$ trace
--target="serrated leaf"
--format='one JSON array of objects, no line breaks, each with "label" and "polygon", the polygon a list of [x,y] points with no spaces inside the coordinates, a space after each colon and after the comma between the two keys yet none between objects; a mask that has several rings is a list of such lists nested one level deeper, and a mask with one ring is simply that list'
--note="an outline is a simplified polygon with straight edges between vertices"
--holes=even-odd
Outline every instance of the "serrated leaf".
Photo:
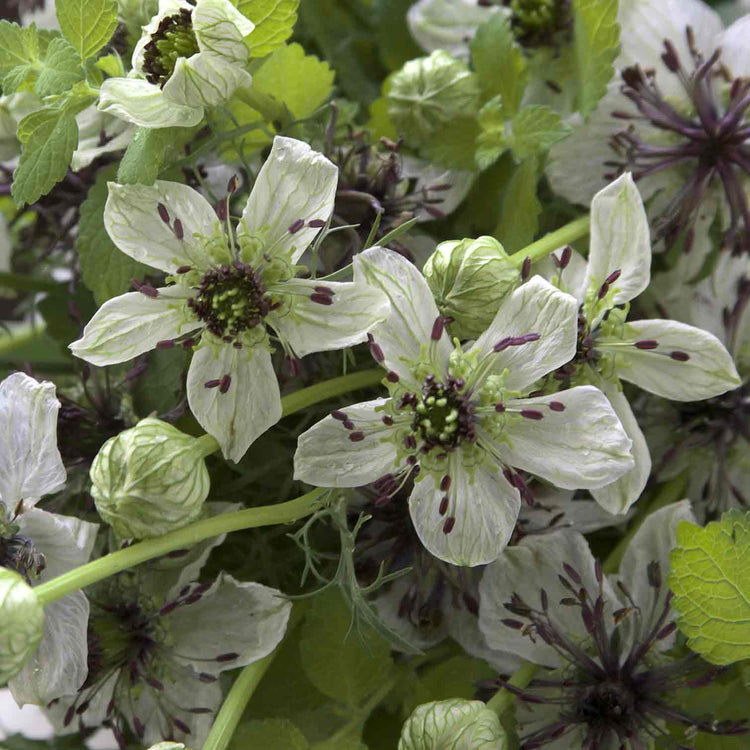
[{"label": "serrated leaf", "polygon": [[486,169],[494,163],[508,148],[509,143],[508,139],[505,114],[503,109],[501,96],[496,96],[489,100],[480,110],[478,117],[478,121],[481,131],[477,138],[475,158],[477,166],[482,170]]},{"label": "serrated leaf", "polygon": [[76,243],[76,247],[83,281],[92,292],[96,301],[100,305],[107,300],[128,290],[131,278],[140,278],[153,270],[148,267],[135,261],[117,248],[106,233],[103,221],[103,213],[108,193],[106,182],[114,178],[116,166],[112,165],[98,175],[96,182],[89,192],[80,209],[79,236]]},{"label": "serrated leaf", "polygon": [[521,163],[515,170],[504,192],[500,218],[493,234],[503,245],[509,254],[516,252],[531,242],[537,230],[539,217],[542,207],[537,197],[538,163],[534,157]]},{"label": "serrated leaf", "polygon": [[502,14],[496,14],[491,20],[480,26],[470,45],[472,62],[479,77],[480,86],[485,100],[500,95],[502,99],[506,117],[511,118],[518,109],[527,83],[529,74],[528,65],[521,49],[515,41],[508,18]]},{"label": "serrated leaf", "polygon": [[24,28],[15,23],[0,20],[0,77],[4,77],[11,69],[36,61],[39,56],[39,49],[37,29],[35,25]]},{"label": "serrated leaf", "polygon": [[240,725],[235,732],[229,745],[229,750],[245,750],[249,748],[263,748],[263,750],[305,750],[310,746],[304,735],[290,720],[279,718],[261,720],[254,720]]},{"label": "serrated leaf", "polygon": [[481,132],[475,117],[460,117],[438,128],[421,150],[421,154],[429,160],[449,169],[468,170],[473,170],[475,166],[475,161],[474,157],[477,138]]},{"label": "serrated leaf", "polygon": [[313,55],[306,55],[301,45],[295,43],[278,48],[263,64],[253,76],[253,88],[273,96],[276,100],[284,103],[295,118],[300,119],[307,118],[328,99],[333,89],[334,72],[327,63],[320,60]]},{"label": "serrated leaf", "polygon": [[65,93],[76,83],[84,78],[85,74],[75,49],[64,39],[59,37],[52,40],[47,48],[35,86],[35,93],[40,97]]},{"label": "serrated leaf", "polygon": [[56,0],[56,12],[62,33],[75,49],[83,62],[91,57],[109,42],[117,26],[117,7],[116,0]]},{"label": "serrated leaf", "polygon": [[606,92],[607,86],[614,72],[613,64],[619,50],[619,38],[620,30],[617,22],[618,0],[573,0],[574,26],[574,47],[577,66],[578,84],[578,109],[585,118],[593,111]]},{"label": "serrated leaf", "polygon": [[41,127],[44,123],[54,121],[60,116],[60,111],[52,107],[48,108],[43,108],[30,113],[19,122],[16,133],[16,137],[22,144],[27,142],[34,132]]},{"label": "serrated leaf", "polygon": [[290,37],[297,18],[297,12],[300,0],[240,0],[237,5],[240,12],[255,24],[255,28],[248,37],[247,43],[251,56],[256,58],[265,57],[283,44]]},{"label": "serrated leaf", "polygon": [[678,627],[688,639],[688,646],[713,664],[727,665],[750,657],[750,567],[747,562],[750,551],[750,514],[735,509],[725,513],[720,521],[710,523],[704,528],[684,522],[679,525],[677,535],[677,546],[671,553],[670,585],[674,593],[673,606],[679,614]]},{"label": "serrated leaf", "polygon": [[31,204],[50,191],[55,184],[65,176],[78,140],[78,129],[74,116],[65,113],[54,119],[45,119],[29,136],[23,147],[23,151],[18,167],[15,171],[11,192],[17,205]]},{"label": "serrated leaf", "polygon": [[143,127],[138,127],[122,158],[117,175],[117,182],[124,184],[135,184],[152,185],[167,162],[192,136],[195,129],[178,127],[151,129]]},{"label": "serrated leaf", "polygon": [[561,116],[547,106],[531,105],[523,108],[513,117],[511,125],[512,135],[510,146],[514,155],[519,162],[533,156],[539,155],[545,152],[555,143],[567,137],[571,133],[571,128],[563,122]]},{"label": "serrated leaf", "polygon": [[359,706],[387,680],[392,670],[392,662],[389,655],[390,649],[387,642],[371,630],[351,630],[351,614],[337,589],[333,588],[318,595],[313,599],[311,609],[301,627],[300,642],[301,665],[310,680],[320,692],[353,707]]}]

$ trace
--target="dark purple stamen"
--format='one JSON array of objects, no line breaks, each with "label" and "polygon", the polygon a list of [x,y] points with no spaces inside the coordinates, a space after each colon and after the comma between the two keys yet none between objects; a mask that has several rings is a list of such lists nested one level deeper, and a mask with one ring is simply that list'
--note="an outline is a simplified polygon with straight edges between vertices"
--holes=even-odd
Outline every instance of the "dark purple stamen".
[{"label": "dark purple stamen", "polygon": [[305,226],[305,223],[303,219],[297,219],[289,226],[288,231],[291,234],[295,234]]},{"label": "dark purple stamen", "polygon": [[159,202],[157,206],[158,213],[160,217],[164,223],[169,224],[170,218],[168,211],[165,205]]},{"label": "dark purple stamen", "polygon": [[182,240],[184,235],[183,227],[179,218],[175,218],[173,225],[173,230],[175,235],[178,240]]},{"label": "dark purple stamen", "polygon": [[675,361],[684,362],[688,361],[690,359],[690,355],[685,352],[676,350],[678,351],[672,351],[669,356]]},{"label": "dark purple stamen", "polygon": [[654,340],[640,340],[635,342],[634,346],[639,349],[644,350],[652,350],[658,348],[658,341]]}]

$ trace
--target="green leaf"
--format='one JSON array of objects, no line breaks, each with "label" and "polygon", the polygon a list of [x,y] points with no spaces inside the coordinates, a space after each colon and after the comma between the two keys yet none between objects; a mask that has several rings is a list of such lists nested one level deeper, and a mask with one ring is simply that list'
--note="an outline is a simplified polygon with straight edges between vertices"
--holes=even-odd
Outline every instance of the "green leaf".
[{"label": "green leaf", "polygon": [[117,5],[116,0],[56,0],[56,12],[62,33],[75,49],[83,62],[91,57],[103,47],[111,38],[117,26]]},{"label": "green leaf", "polygon": [[39,36],[35,25],[23,28],[17,24],[2,20],[0,24],[0,77],[4,94],[10,94],[19,90],[30,76],[34,74],[40,53]]},{"label": "green leaf", "polygon": [[505,115],[502,104],[502,97],[498,95],[489,100],[481,109],[478,116],[478,121],[482,132],[477,137],[475,158],[477,166],[482,170],[486,169],[496,161],[508,148],[509,142]]},{"label": "green leaf", "polygon": [[704,528],[683,522],[678,527],[677,546],[671,553],[670,585],[674,593],[673,606],[679,614],[678,627],[688,639],[688,645],[709,662],[720,665],[727,665],[750,657],[750,567],[747,562],[750,551],[750,514],[735,509],[725,513],[720,521],[710,523]]},{"label": "green leaf", "polygon": [[388,642],[369,629],[351,630],[351,614],[337,589],[332,588],[314,597],[310,611],[301,627],[300,643],[301,665],[310,680],[321,693],[356,708],[388,679],[392,668]]},{"label": "green leaf", "polygon": [[81,323],[87,322],[96,311],[97,307],[89,290],[82,284],[77,284],[73,296],[68,289],[68,285],[58,285],[57,289],[47,294],[45,298],[39,303],[38,307],[46,325],[46,333],[53,337],[67,348],[67,344],[80,337],[81,331],[80,326],[70,314],[72,304],[81,316]]},{"label": "green leaf", "polygon": [[15,171],[11,192],[17,205],[31,204],[47,193],[65,176],[78,140],[78,129],[74,116],[62,112],[59,117],[52,119],[47,118],[33,130],[24,144],[19,166]]},{"label": "green leaf", "polygon": [[478,77],[484,100],[500,95],[503,101],[506,117],[511,118],[518,109],[529,77],[528,65],[521,49],[516,43],[507,17],[502,14],[496,14],[491,20],[480,26],[470,45],[472,61]]},{"label": "green leaf", "polygon": [[294,43],[277,49],[263,64],[253,76],[253,88],[272,96],[278,101],[283,102],[295,118],[304,119],[308,117],[327,100],[333,90],[334,72],[327,63],[321,61],[313,55],[306,55],[301,45]]},{"label": "green leaf", "polygon": [[78,257],[83,281],[94,295],[97,304],[101,305],[107,300],[128,290],[131,278],[140,278],[152,271],[149,267],[135,261],[117,248],[106,233],[103,221],[103,212],[108,194],[107,181],[113,179],[116,166],[112,165],[98,175],[96,182],[89,192],[80,209],[79,235],[76,244],[76,250]]},{"label": "green leaf", "polygon": [[571,133],[571,128],[563,122],[561,116],[547,106],[531,105],[523,108],[513,117],[511,125],[512,135],[510,146],[516,159],[520,162],[532,156],[540,155],[545,152],[555,143],[567,137]]},{"label": "green leaf", "polygon": [[240,12],[255,24],[255,28],[248,37],[247,42],[252,57],[258,58],[266,56],[283,44],[290,36],[297,19],[297,12],[300,0],[240,0],[237,5]]},{"label": "green leaf", "polygon": [[378,44],[382,60],[390,71],[395,71],[399,69],[409,60],[422,56],[424,52],[411,35],[406,19],[406,14],[409,8],[413,4],[413,0],[374,0],[374,11],[377,15],[377,32]]},{"label": "green leaf", "polygon": [[178,127],[152,129],[143,127],[139,127],[136,131],[122,158],[117,175],[117,182],[124,184],[135,184],[152,185],[158,177],[160,172],[194,134],[195,129]]},{"label": "green leaf", "polygon": [[240,725],[235,732],[229,745],[229,750],[245,750],[249,748],[263,748],[263,750],[306,750],[310,745],[302,732],[289,720],[280,718],[254,720]]},{"label": "green leaf", "polygon": [[85,74],[75,49],[64,39],[59,37],[52,40],[47,49],[35,86],[35,93],[41,97],[50,95],[66,93],[75,83],[84,79]]},{"label": "green leaf", "polygon": [[537,230],[539,217],[542,207],[537,197],[538,167],[537,159],[532,158],[521,163],[515,170],[504,192],[500,219],[493,233],[496,238],[502,243],[507,252],[511,254],[523,248],[532,241]]},{"label": "green leaf", "polygon": [[148,363],[144,372],[138,379],[133,392],[135,410],[140,415],[145,416],[152,413],[163,414],[177,406],[181,390],[181,377],[186,370],[190,359],[190,353],[180,348],[174,348],[169,350],[154,350],[148,354]]},{"label": "green leaf", "polygon": [[55,108],[49,107],[40,109],[30,113],[19,122],[16,134],[17,139],[23,144],[27,142],[34,132],[47,123],[55,121],[60,115],[60,111]]},{"label": "green leaf", "polygon": [[476,692],[476,685],[481,681],[491,679],[495,676],[494,671],[485,662],[467,655],[458,655],[427,668],[420,673],[420,680],[416,687],[413,698],[413,707],[419,704],[453,698],[474,699]]},{"label": "green leaf", "polygon": [[480,133],[480,129],[475,117],[460,117],[438,128],[421,150],[421,154],[429,160],[449,169],[471,170],[475,169],[475,156],[476,140]]},{"label": "green leaf", "polygon": [[585,119],[596,108],[597,104],[606,92],[607,86],[614,73],[613,63],[618,54],[620,29],[617,23],[618,0],[573,0],[574,24],[574,45],[578,75],[578,108]]}]

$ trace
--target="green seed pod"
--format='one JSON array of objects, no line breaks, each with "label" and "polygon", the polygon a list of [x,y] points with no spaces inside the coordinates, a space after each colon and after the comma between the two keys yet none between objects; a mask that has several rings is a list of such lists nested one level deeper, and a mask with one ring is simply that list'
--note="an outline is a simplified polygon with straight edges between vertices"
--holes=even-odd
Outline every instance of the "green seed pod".
[{"label": "green seed pod", "polygon": [[19,573],[6,568],[0,568],[0,628],[0,685],[4,685],[13,677],[20,672],[26,662],[36,650],[42,638],[44,625],[44,614],[43,607],[33,590]]},{"label": "green seed pod", "polygon": [[452,699],[443,701],[432,702],[418,706],[404,724],[398,746],[398,750],[504,750],[507,746],[507,738],[497,715],[482,702],[459,699]]},{"label": "green seed pod", "polygon": [[463,339],[478,337],[491,323],[503,298],[517,287],[520,281],[520,269],[511,261],[500,243],[491,236],[483,236],[476,239],[468,239],[440,243],[425,264],[423,271],[441,314],[453,321],[448,327],[450,334]]},{"label": "green seed pod", "polygon": [[466,63],[453,58],[444,50],[437,50],[429,56],[408,61],[400,71],[393,75],[387,97],[389,115],[398,131],[404,134],[412,146],[418,146],[426,141],[443,125],[460,118],[471,117],[477,114],[479,102],[479,86],[476,74],[471,72]]},{"label": "green seed pod", "polygon": [[91,493],[94,498],[98,512],[120,537],[141,539],[161,535],[190,523],[198,517],[210,488],[210,481],[204,459],[216,446],[211,438],[196,438],[185,434],[168,423],[149,417],[107,441],[96,456],[90,471],[92,486]]}]

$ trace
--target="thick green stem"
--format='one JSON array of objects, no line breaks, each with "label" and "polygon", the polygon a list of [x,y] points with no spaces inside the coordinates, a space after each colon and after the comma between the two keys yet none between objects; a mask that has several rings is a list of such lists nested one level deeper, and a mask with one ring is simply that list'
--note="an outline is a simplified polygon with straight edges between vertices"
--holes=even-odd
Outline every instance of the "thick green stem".
[{"label": "thick green stem", "polygon": [[258,661],[245,667],[235,681],[218,714],[207,738],[203,745],[201,750],[225,750],[228,746],[246,707],[255,690],[274,658],[277,651],[275,651]]},{"label": "thick green stem", "polygon": [[288,119],[288,113],[284,105],[279,103],[275,98],[252,87],[244,87],[235,90],[235,97],[259,113],[266,122],[285,124]]},{"label": "thick green stem", "polygon": [[684,495],[688,482],[688,476],[686,472],[664,484],[651,501],[640,518],[636,521],[603,563],[603,569],[606,574],[614,574],[618,571],[625,552],[637,531],[648,516],[658,510],[681,499]]},{"label": "thick green stem", "polygon": [[510,256],[516,265],[521,266],[528,256],[532,263],[542,259],[555,250],[588,235],[590,230],[590,216],[587,214],[546,235]]},{"label": "thick green stem", "polygon": [[288,523],[310,515],[322,505],[322,497],[329,490],[318,488],[302,496],[281,504],[264,506],[223,514],[203,520],[156,538],[144,540],[124,549],[109,554],[57,577],[35,588],[35,593],[42,604],[46,605],[68,594],[149,560],[179,549],[187,548],[203,540],[229,532],[258,527]]},{"label": "thick green stem", "polygon": [[[540,666],[527,661],[514,673],[508,681],[509,684],[520,689],[527,687],[532,680]],[[498,716],[502,716],[512,704],[513,694],[505,688],[501,688],[490,700],[487,704],[487,707],[494,711]]]},{"label": "thick green stem", "polygon": [[375,368],[369,370],[361,371],[338,377],[301,389],[282,398],[282,416],[288,416],[316,403],[332,398],[351,391],[374,386],[378,384],[383,380],[385,374],[382,368]]}]

